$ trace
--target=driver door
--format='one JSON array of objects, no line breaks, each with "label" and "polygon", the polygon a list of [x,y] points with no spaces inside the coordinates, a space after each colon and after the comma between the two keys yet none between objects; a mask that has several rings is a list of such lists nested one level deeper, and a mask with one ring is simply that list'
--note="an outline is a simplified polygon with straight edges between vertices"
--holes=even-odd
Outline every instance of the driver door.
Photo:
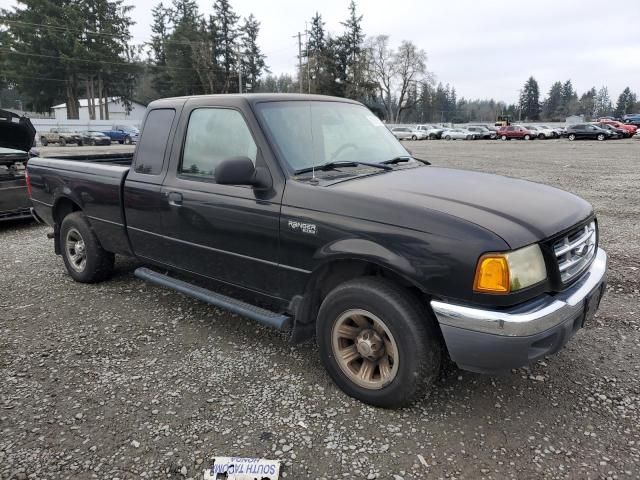
[{"label": "driver door", "polygon": [[162,198],[166,205],[162,214],[165,233],[170,244],[164,255],[166,262],[183,270],[234,285],[270,294],[276,291],[279,282],[278,249],[281,193],[276,190],[264,192],[242,185],[221,185],[216,183],[215,170],[219,162],[227,158],[242,156],[249,158],[255,163],[265,164],[261,152],[242,112],[234,108],[197,106],[185,115],[188,119],[184,131],[184,140],[178,161],[172,163],[162,189]]}]

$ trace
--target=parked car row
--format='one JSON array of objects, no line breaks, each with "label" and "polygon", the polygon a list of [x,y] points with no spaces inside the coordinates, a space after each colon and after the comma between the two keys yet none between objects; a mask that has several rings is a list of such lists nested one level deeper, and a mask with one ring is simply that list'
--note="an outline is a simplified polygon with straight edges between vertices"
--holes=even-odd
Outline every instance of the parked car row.
[{"label": "parked car row", "polygon": [[503,140],[520,139],[525,140],[566,138],[570,140],[583,139],[605,140],[609,139],[630,138],[638,133],[638,127],[629,123],[624,123],[608,118],[601,118],[596,121],[570,125],[566,127],[551,127],[544,125],[512,125],[496,127],[479,124],[448,128],[431,125],[418,125],[414,127],[407,126],[391,128],[391,132],[400,140],[416,140],[431,139],[460,140],[499,139]]},{"label": "parked car row", "polygon": [[88,145],[92,146],[103,145],[109,145],[113,142],[130,145],[137,143],[139,136],[139,131],[137,128],[123,125],[114,125],[111,129],[106,131],[88,130],[79,132],[66,128],[52,128],[47,132],[39,133],[39,139],[42,146],[46,146],[50,144],[58,144],[65,147],[68,144],[75,144],[79,146]]}]

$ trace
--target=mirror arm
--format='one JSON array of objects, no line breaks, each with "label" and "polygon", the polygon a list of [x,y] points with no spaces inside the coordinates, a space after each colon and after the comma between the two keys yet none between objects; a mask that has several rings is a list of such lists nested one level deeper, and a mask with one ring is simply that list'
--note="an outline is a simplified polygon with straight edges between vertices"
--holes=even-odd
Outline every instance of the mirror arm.
[{"label": "mirror arm", "polygon": [[257,166],[254,171],[252,184],[255,190],[269,190],[272,186],[272,179],[269,170],[266,168],[261,166]]}]

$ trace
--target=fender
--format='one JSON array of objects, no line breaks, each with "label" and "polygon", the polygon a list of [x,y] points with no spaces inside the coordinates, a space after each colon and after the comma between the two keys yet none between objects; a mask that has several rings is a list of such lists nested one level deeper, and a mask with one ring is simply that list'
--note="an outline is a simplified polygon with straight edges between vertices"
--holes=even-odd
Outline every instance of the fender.
[{"label": "fender", "polygon": [[345,259],[369,262],[393,271],[404,278],[411,283],[416,284],[417,273],[415,269],[408,259],[371,240],[360,238],[348,238],[335,241],[320,248],[314,255],[314,260],[319,262],[314,272],[331,261]]}]

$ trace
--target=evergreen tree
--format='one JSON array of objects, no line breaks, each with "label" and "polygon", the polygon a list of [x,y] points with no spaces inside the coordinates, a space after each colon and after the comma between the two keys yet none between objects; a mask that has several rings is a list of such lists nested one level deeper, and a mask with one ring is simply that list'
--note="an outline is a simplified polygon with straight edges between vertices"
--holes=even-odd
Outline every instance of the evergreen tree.
[{"label": "evergreen tree", "polygon": [[167,59],[166,46],[172,30],[172,9],[165,7],[161,1],[152,11],[152,22],[151,29],[152,33],[150,47],[151,45],[152,60],[155,67],[151,69],[153,74],[152,85],[159,96],[166,96],[170,95],[171,89],[171,79],[167,69]]},{"label": "evergreen tree", "polygon": [[633,113],[636,106],[637,98],[635,93],[631,92],[630,88],[626,87],[620,95],[618,99],[614,115],[619,118],[626,114]]},{"label": "evergreen tree", "polygon": [[323,93],[323,86],[327,84],[326,73],[327,54],[326,47],[326,36],[324,28],[324,23],[320,14],[317,12],[311,20],[311,25],[305,55],[311,83],[311,89],[312,93]]},{"label": "evergreen tree", "polygon": [[597,94],[595,87],[593,87],[589,90],[581,95],[579,102],[578,113],[585,116],[589,120],[594,117],[595,103],[595,98]]},{"label": "evergreen tree", "polygon": [[234,88],[235,83],[232,78],[237,74],[238,62],[236,41],[240,33],[237,25],[239,17],[233,10],[228,0],[216,0],[213,7],[214,11],[214,17],[213,21],[215,30],[215,41],[217,60],[218,65],[221,67],[222,79],[222,93],[228,93],[232,91],[237,91],[237,87]]},{"label": "evergreen tree", "polygon": [[199,58],[199,47],[204,40],[201,28],[202,19],[199,13],[197,5],[194,0],[174,0],[172,9],[170,13],[171,22],[174,26],[172,31],[165,44],[166,67],[160,67],[165,70],[168,77],[169,83],[165,90],[169,96],[201,94],[205,92],[197,67]]},{"label": "evergreen tree", "polygon": [[559,120],[561,116],[560,112],[563,99],[563,87],[561,82],[554,82],[549,91],[547,98],[544,102],[543,107],[543,118],[554,121]]},{"label": "evergreen tree", "polygon": [[540,120],[539,87],[537,81],[532,77],[530,77],[525,84],[521,92],[519,106],[522,117],[527,120]]},{"label": "evergreen tree", "polygon": [[[79,100],[81,96],[105,98],[109,96],[123,96],[126,104],[131,97],[136,80],[137,67],[133,63],[135,53],[129,45],[131,20],[129,14],[132,7],[124,6],[122,0],[88,0],[79,3],[73,0],[18,0],[18,4],[12,11],[2,10],[3,22],[10,26],[3,38],[7,48],[3,71],[4,76],[12,79],[12,85],[30,99],[26,107],[39,111],[47,111],[55,103],[62,100],[66,103],[68,119],[79,118]],[[108,119],[108,111],[101,109],[101,113]]]},{"label": "evergreen tree", "polygon": [[245,85],[250,85],[250,88],[243,86],[243,91],[254,91],[263,72],[269,72],[265,62],[265,57],[257,43],[257,40],[260,28],[260,24],[252,14],[244,21],[241,30],[242,56],[241,60],[242,68],[242,77]]},{"label": "evergreen tree", "polygon": [[346,94],[351,98],[360,99],[363,93],[361,88],[364,81],[363,77],[364,69],[362,62],[363,43],[365,36],[363,32],[361,24],[363,16],[357,14],[357,7],[355,0],[351,0],[349,7],[349,16],[347,20],[340,23],[345,27],[345,31],[340,40],[339,44],[344,50],[341,55],[346,58],[345,78],[347,83],[346,88]]}]

